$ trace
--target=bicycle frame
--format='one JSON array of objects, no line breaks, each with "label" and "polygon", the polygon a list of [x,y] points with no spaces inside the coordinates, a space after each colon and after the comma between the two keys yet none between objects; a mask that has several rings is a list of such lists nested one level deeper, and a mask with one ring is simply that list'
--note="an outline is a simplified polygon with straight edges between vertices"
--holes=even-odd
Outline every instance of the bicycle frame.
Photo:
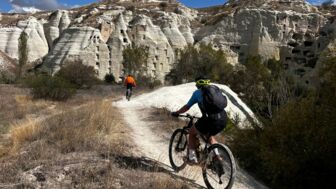
[{"label": "bicycle frame", "polygon": [[[200,143],[196,146],[198,146],[195,150],[199,161],[198,166],[202,167],[202,172],[203,178],[205,183],[208,188],[214,188],[214,185],[218,186],[217,184],[221,185],[220,188],[223,188],[221,184],[225,183],[228,185],[223,185],[227,189],[231,188],[233,184],[236,171],[236,167],[233,155],[229,148],[223,144],[219,143],[211,144],[209,140],[212,135],[204,135],[201,133],[196,133]],[[185,159],[186,152],[188,143],[188,138],[190,130],[194,125],[194,121],[199,118],[188,114],[186,115],[179,115],[179,117],[184,117],[189,119],[189,122],[183,128],[179,128],[174,131],[170,140],[169,147],[169,160],[174,170],[178,172],[183,169],[188,163]],[[227,175],[229,177],[223,177],[223,175]]]},{"label": "bicycle frame", "polygon": [[[179,117],[184,117],[189,119],[189,120],[188,124],[184,127],[182,129],[188,133],[189,133],[189,131],[194,124],[194,120],[197,119],[199,119],[199,117],[192,116],[188,114],[186,115],[179,115]],[[200,133],[198,133],[197,136],[202,139],[205,144],[204,148],[199,152],[207,156],[208,154],[207,150],[210,144],[208,141],[211,136],[206,136]],[[187,141],[183,146],[182,149],[175,149],[178,151],[183,151],[188,143]],[[182,139],[182,135],[181,135],[178,141],[179,145],[180,144]],[[202,160],[201,162],[205,159],[207,158],[202,158]],[[201,155],[200,153],[199,155]]]}]

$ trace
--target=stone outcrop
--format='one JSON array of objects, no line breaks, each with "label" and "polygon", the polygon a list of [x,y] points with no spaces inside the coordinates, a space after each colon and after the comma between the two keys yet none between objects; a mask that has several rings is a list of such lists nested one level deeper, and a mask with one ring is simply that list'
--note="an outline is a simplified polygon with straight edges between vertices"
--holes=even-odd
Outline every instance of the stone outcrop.
[{"label": "stone outcrop", "polygon": [[0,28],[0,42],[1,40],[0,47],[0,51],[2,51],[12,58],[18,58],[18,43],[20,35],[22,31],[23,30],[17,27],[3,27],[5,28]]},{"label": "stone outcrop", "polygon": [[[103,79],[106,74],[112,73],[116,79],[125,74],[122,64],[123,58],[122,54],[124,49],[128,46],[143,46],[148,48],[149,52],[149,58],[145,65],[146,74],[156,79],[163,80],[165,75],[169,72],[175,60],[174,49],[182,49],[188,44],[194,44],[192,32],[190,28],[189,18],[175,13],[167,13],[163,11],[151,10],[148,14],[155,14],[159,16],[153,24],[152,18],[144,14],[134,15],[132,11],[126,10],[125,7],[115,6],[108,10],[96,18],[97,22],[100,23],[100,31],[98,30],[92,34],[87,34],[87,29],[82,30],[83,27],[73,28],[66,29],[58,39],[45,60],[45,67],[53,73],[60,69],[60,65],[68,60],[77,59],[88,65],[94,66],[97,71],[99,78]],[[81,45],[85,41],[90,44],[85,45]],[[50,27],[50,22],[44,25]]]},{"label": "stone outcrop", "polygon": [[[213,44],[214,48],[222,49],[231,57],[230,60],[236,60],[236,63],[243,61],[250,56],[260,55],[265,59],[274,59],[279,60],[283,63],[287,70],[295,76],[297,80],[307,84],[311,83],[314,79],[311,74],[314,69],[320,53],[328,45],[330,41],[327,30],[329,24],[327,18],[320,13],[305,13],[311,6],[306,4],[302,1],[291,1],[291,3],[297,3],[297,5],[303,5],[301,10],[306,10],[302,12],[288,11],[282,11],[252,7],[241,9],[237,9],[230,14],[224,16],[214,25],[204,27],[196,33],[195,38],[200,43],[204,42]],[[273,4],[275,1],[267,1]],[[281,3],[286,1],[276,1]],[[263,6],[268,7],[267,3]]]},{"label": "stone outcrop", "polygon": [[98,74],[100,75],[100,72],[107,72],[105,64],[98,65],[98,60],[103,59],[108,59],[107,45],[101,41],[101,36],[99,30],[91,27],[71,27],[63,31],[57,42],[53,47],[53,48],[47,56],[44,62],[45,67],[49,72],[53,73],[57,72],[60,68],[62,64],[64,64],[68,61],[81,61],[85,64],[90,65],[96,68]]},{"label": "stone outcrop", "polygon": [[25,32],[28,36],[28,61],[31,62],[41,58],[47,54],[49,50],[47,42],[44,34],[44,30],[41,22],[44,21],[38,21],[35,17],[31,17],[27,20],[19,21],[15,27],[8,27],[0,28],[0,51],[2,51],[12,58],[18,59],[18,50],[19,38],[22,32]]},{"label": "stone outcrop", "polygon": [[44,26],[45,34],[50,48],[51,47],[52,47],[54,42],[66,28],[68,28],[71,22],[70,18],[69,17],[68,11],[62,10],[58,10],[50,15],[49,20]]},{"label": "stone outcrop", "polygon": [[174,57],[174,51],[172,46],[164,32],[159,27],[154,25],[149,17],[142,15],[144,16],[139,16],[135,17],[132,21],[132,26],[129,32],[133,45],[138,46],[144,46],[148,48],[149,52],[149,58],[147,64],[146,63],[147,75],[152,77],[156,77],[158,79],[163,80],[165,75],[169,72],[173,63]]},{"label": "stone outcrop", "polygon": [[27,46],[28,44],[28,51],[29,55],[28,57],[28,61],[34,61],[43,57],[47,54],[48,54],[49,49],[47,41],[45,35],[43,27],[43,22],[45,21],[38,21],[36,18],[32,17],[27,20],[18,22],[17,27],[21,28],[27,35],[28,37]]}]

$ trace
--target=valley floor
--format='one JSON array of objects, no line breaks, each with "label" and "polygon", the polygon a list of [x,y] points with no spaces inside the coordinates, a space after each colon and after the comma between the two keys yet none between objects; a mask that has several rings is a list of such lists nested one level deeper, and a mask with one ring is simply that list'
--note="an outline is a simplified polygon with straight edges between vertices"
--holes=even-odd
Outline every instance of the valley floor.
[{"label": "valley floor", "polygon": [[[7,85],[0,85],[0,93],[1,102],[0,107],[0,188],[120,188],[152,188],[159,189],[204,188],[200,167],[189,167],[177,174],[171,169],[168,158],[168,148],[170,135],[174,129],[185,123],[171,121],[170,117],[157,110],[140,106],[129,106],[129,102],[123,98],[124,89],[120,86],[102,86],[86,91],[81,91],[72,99],[66,102],[55,102],[43,100],[32,100],[26,90]],[[256,188],[260,189],[267,188],[240,169],[233,187],[238,189],[247,188]]]}]

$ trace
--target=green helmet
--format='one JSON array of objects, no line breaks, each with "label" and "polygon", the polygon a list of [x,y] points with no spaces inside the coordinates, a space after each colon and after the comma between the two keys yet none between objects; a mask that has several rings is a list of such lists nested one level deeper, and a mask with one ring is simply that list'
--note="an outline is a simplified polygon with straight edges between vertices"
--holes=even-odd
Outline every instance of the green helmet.
[{"label": "green helmet", "polygon": [[206,85],[209,85],[210,83],[210,79],[208,79],[205,77],[198,77],[195,79],[196,85],[196,86],[200,86],[199,87]]}]

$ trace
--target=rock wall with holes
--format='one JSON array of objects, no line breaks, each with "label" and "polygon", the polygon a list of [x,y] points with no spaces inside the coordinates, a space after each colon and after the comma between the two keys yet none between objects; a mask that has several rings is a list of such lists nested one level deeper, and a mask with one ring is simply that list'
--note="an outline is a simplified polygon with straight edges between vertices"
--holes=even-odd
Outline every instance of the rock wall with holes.
[{"label": "rock wall with holes", "polygon": [[291,11],[281,11],[263,9],[249,8],[239,10],[233,14],[225,16],[215,25],[204,27],[196,33],[195,38],[198,42],[212,43],[214,48],[221,49],[225,51],[231,57],[231,61],[236,60],[238,61],[233,63],[237,63],[243,61],[249,56],[261,55],[265,59],[273,59],[280,60],[285,68],[296,77],[298,81],[308,84],[315,79],[311,76],[315,74],[314,69],[320,53],[327,47],[331,39],[331,27],[332,22],[319,13],[302,13]]},{"label": "rock wall with holes", "polygon": [[[163,81],[165,76],[171,69],[172,65],[175,61],[174,50],[184,48],[185,46],[194,42],[193,35],[190,26],[190,20],[195,18],[187,13],[185,6],[183,14],[169,13],[156,9],[154,10],[145,10],[146,13],[151,12],[157,16],[154,24],[152,18],[143,14],[134,15],[132,11],[126,10],[126,8],[121,6],[114,6],[101,14],[95,19],[99,24],[99,30],[87,27],[73,27],[67,28],[68,24],[65,24],[59,37],[57,37],[59,29],[53,26],[63,22],[68,17],[66,12],[58,11],[49,17],[51,20],[44,26],[51,28],[55,28],[55,33],[51,32],[50,28],[48,33],[49,44],[54,43],[53,47],[47,56],[44,62],[44,69],[52,73],[57,72],[66,61],[79,60],[88,65],[94,65],[99,78],[103,79],[106,74],[113,74],[116,79],[126,74],[122,64],[123,60],[123,50],[129,46],[140,46],[147,47],[149,51],[149,57],[148,61],[144,63],[145,73],[146,75],[157,79]],[[76,23],[82,21],[75,19]]]},{"label": "rock wall with holes", "polygon": [[99,77],[102,78],[109,72],[108,67],[109,51],[107,45],[101,41],[101,35],[99,30],[91,27],[70,27],[63,32],[56,43],[53,48],[46,57],[44,61],[44,67],[43,69],[51,73],[57,72],[61,67],[69,61],[82,61],[84,64],[93,66],[96,70]]}]

